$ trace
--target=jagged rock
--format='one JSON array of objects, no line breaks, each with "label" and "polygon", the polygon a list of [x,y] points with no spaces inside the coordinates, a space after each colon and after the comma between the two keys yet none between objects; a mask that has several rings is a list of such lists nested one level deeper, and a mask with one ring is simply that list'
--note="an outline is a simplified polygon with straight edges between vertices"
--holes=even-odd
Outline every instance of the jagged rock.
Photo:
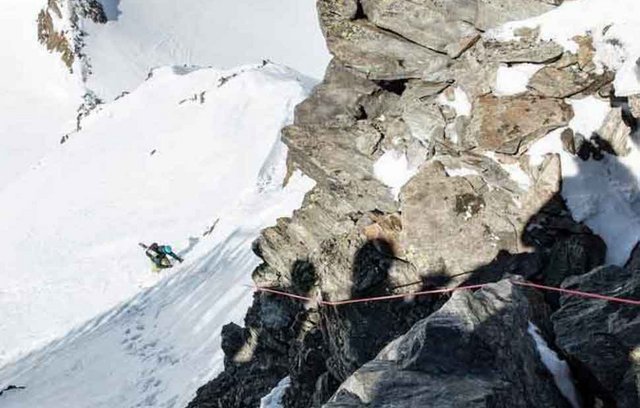
[{"label": "jagged rock", "polygon": [[288,299],[262,294],[256,294],[253,304],[247,313],[244,329],[232,323],[225,326],[222,331],[222,348],[225,354],[225,371],[213,380],[197,390],[196,397],[189,403],[188,408],[211,408],[252,407],[259,406],[260,398],[267,394],[278,382],[288,374],[287,354],[289,345],[296,337],[295,329],[300,329],[294,325],[295,317],[303,310],[301,305]]},{"label": "jagged rock", "polygon": [[629,96],[629,104],[630,110],[632,114],[636,119],[640,118],[640,95],[633,95]]},{"label": "jagged rock", "polygon": [[530,301],[522,290],[505,280],[475,292],[465,291],[456,292],[441,309],[412,327],[408,332],[391,343],[373,360],[366,364],[347,380],[324,408],[353,407],[376,407],[391,406],[400,408],[421,407],[569,407],[567,401],[563,398],[540,359],[533,339],[527,332],[531,320],[545,312],[536,311],[539,300]]},{"label": "jagged rock", "polygon": [[489,39],[484,42],[485,51],[487,60],[496,62],[509,63],[545,63],[560,58],[564,52],[564,48],[553,41],[543,41],[539,40],[539,29],[521,29],[517,34],[519,39],[511,41],[498,41]]},{"label": "jagged rock", "polygon": [[475,138],[474,145],[482,149],[493,150],[503,153],[512,154],[522,153],[527,145],[554,129],[567,125],[573,114],[571,106],[561,100],[549,98],[542,98],[533,96],[497,97],[489,95],[478,98],[474,105],[473,117],[466,134],[470,138]]},{"label": "jagged rock", "polygon": [[563,130],[561,134],[561,140],[563,148],[566,152],[575,155],[579,149],[576,147],[576,142],[574,133],[572,129],[568,128]]},{"label": "jagged rock", "polygon": [[619,156],[627,156],[631,151],[628,145],[630,140],[631,129],[624,123],[623,117],[622,108],[612,108],[607,115],[600,129],[598,129],[597,136],[608,145],[601,150],[603,150],[611,152]]},{"label": "jagged rock", "polygon": [[542,14],[551,10],[559,3],[555,1],[535,0],[478,0],[477,5],[478,9],[475,24],[477,28],[484,30],[495,27],[510,21],[520,20]]},{"label": "jagged rock", "polygon": [[335,60],[330,63],[325,75],[324,81],[316,87],[310,96],[295,108],[295,124],[300,126],[309,125],[341,126],[346,127],[353,126],[362,115],[362,106],[359,102],[366,95],[372,94],[381,89],[373,82],[355,75]]},{"label": "jagged rock", "polygon": [[318,183],[328,189],[334,194],[357,208],[368,210],[376,209],[393,213],[398,206],[388,188],[372,176],[375,159],[382,153],[378,151],[378,146],[384,136],[370,124],[359,122],[356,126],[349,128],[328,128],[320,126],[307,127],[289,126],[283,130],[283,141],[289,148],[289,157],[294,164]]},{"label": "jagged rock", "polygon": [[[607,249],[605,243],[599,236],[590,234],[579,234],[570,236],[566,239],[558,241],[553,247],[549,256],[549,262],[542,272],[543,280],[546,285],[557,287],[567,278],[571,276],[582,275],[604,264]],[[553,294],[554,305],[558,297]]]},{"label": "jagged rock", "polygon": [[264,229],[254,246],[258,256],[262,258],[268,266],[260,267],[254,271],[253,280],[260,285],[282,287],[290,287],[294,285],[292,275],[301,267],[305,268],[309,266],[308,259],[300,258],[318,250],[322,242],[335,236],[345,234],[354,227],[355,221],[349,216],[355,209],[343,201],[338,199],[324,189],[316,186],[306,196],[301,209],[295,211],[293,217],[278,220],[276,226]]},{"label": "jagged rock", "polygon": [[479,33],[470,22],[474,20],[476,12],[475,1],[460,0],[445,2],[430,0],[424,0],[416,2],[409,2],[402,0],[361,0],[363,11],[369,21],[377,26],[394,32],[411,41],[436,51],[446,53],[451,57],[456,57],[469,47],[473,42],[479,38]]},{"label": "jagged rock", "polygon": [[[502,190],[490,190],[479,176],[448,177],[444,167],[440,162],[428,162],[402,189],[401,196],[402,230],[400,242],[408,260],[414,264],[422,276],[441,275],[452,277],[467,273],[492,261],[501,250],[517,252],[519,237],[511,219],[515,219],[512,196]],[[475,243],[472,245],[460,245],[461,241]]]},{"label": "jagged rock", "polygon": [[429,74],[445,68],[451,62],[449,57],[408,41],[395,34],[384,31],[365,20],[347,20],[327,27],[327,44],[330,51],[335,57],[345,65],[361,72],[369,79],[382,80],[393,80],[413,78],[426,78]]},{"label": "jagged rock", "polygon": [[438,82],[455,82],[456,86],[460,87],[472,100],[480,96],[490,93],[496,81],[497,73],[500,63],[496,61],[491,61],[486,58],[486,53],[483,41],[477,41],[469,50],[453,61],[453,63],[442,69],[432,73],[427,76],[426,80]]},{"label": "jagged rock", "polygon": [[403,93],[403,107],[402,118],[408,127],[412,136],[427,146],[432,147],[435,141],[443,140],[446,123],[440,108],[433,98],[415,97],[405,96]]},{"label": "jagged rock", "polygon": [[528,83],[528,87],[533,90],[539,95],[547,97],[560,98],[564,98],[583,93],[588,94],[592,93],[613,80],[613,74],[608,71],[601,75],[590,73],[580,70],[579,66],[576,64],[561,68],[550,66],[545,67],[535,73]]},{"label": "jagged rock", "polygon": [[[604,401],[614,399],[619,408],[640,407],[640,359],[638,355],[640,344],[640,311],[637,307],[598,300],[562,295],[560,299],[561,308],[552,317],[556,334],[556,342],[566,353],[580,362],[586,370],[593,374],[598,383],[593,387],[602,388],[604,393],[597,396]],[[640,258],[640,250],[636,247],[628,264],[623,268],[615,266],[600,267],[584,275],[571,277],[565,280],[562,286],[565,288],[631,299],[640,299],[640,275],[637,268]]]}]

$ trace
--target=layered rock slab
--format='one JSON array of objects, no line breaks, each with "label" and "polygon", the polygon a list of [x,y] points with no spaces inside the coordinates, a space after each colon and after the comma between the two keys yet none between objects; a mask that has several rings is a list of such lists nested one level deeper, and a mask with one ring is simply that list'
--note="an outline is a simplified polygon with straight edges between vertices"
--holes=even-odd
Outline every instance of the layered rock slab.
[{"label": "layered rock slab", "polygon": [[475,407],[570,407],[568,403],[560,393],[540,359],[534,340],[528,333],[530,322],[538,312],[535,300],[529,300],[524,291],[516,287],[507,279],[474,292],[459,291],[439,310],[415,325],[404,335],[395,340],[382,350],[376,358],[355,372],[337,391],[324,408],[353,407],[450,407],[454,406]]},{"label": "layered rock slab", "polygon": [[[552,317],[558,346],[582,364],[595,377],[598,386],[603,387],[599,397],[610,404],[616,404],[620,408],[628,408],[640,406],[640,309],[636,306],[574,296],[562,295],[560,299],[560,308]],[[584,275],[570,277],[563,282],[563,288],[629,299],[640,299],[640,247],[636,247],[628,264],[623,268],[612,266],[599,267]]]}]

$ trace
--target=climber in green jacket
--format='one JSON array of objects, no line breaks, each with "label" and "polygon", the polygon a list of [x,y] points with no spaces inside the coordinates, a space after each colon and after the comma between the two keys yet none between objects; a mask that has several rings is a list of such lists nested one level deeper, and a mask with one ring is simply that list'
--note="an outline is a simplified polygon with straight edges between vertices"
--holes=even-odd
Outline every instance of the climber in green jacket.
[{"label": "climber in green jacket", "polygon": [[140,246],[145,249],[145,253],[154,264],[159,268],[170,268],[174,266],[173,262],[168,258],[170,257],[177,261],[181,263],[184,261],[181,257],[177,255],[169,245],[160,245],[156,243],[151,244],[150,246],[140,243]]}]

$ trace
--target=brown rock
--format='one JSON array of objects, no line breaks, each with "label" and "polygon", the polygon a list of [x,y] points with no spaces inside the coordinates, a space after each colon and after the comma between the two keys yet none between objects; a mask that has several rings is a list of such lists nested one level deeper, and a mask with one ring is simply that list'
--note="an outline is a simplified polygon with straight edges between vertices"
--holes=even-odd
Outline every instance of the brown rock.
[{"label": "brown rock", "polygon": [[[483,182],[479,176],[457,177],[448,177],[442,164],[438,160],[427,163],[402,189],[401,197],[402,231],[400,241],[407,260],[414,264],[423,276],[442,274],[452,277],[487,264],[493,260],[500,250],[516,251],[518,246],[518,236],[509,218],[515,209],[511,196],[503,191],[482,188]],[[472,246],[461,246],[460,242],[474,242]]]},{"label": "brown rock", "polygon": [[624,123],[622,115],[622,108],[612,108],[608,114],[598,132],[598,136],[608,144],[603,150],[612,150],[617,156],[625,156],[629,154],[630,150],[628,144],[629,142],[631,129]]},{"label": "brown rock", "polygon": [[533,96],[499,97],[489,95],[478,98],[475,102],[473,116],[467,131],[467,138],[471,140],[475,139],[475,146],[484,149],[497,151],[501,153],[514,154],[522,153],[530,143],[554,129],[566,125],[573,116],[573,111],[570,105],[560,100]]},{"label": "brown rock", "polygon": [[564,98],[583,93],[593,93],[603,86],[612,81],[614,77],[612,73],[608,71],[601,75],[598,75],[580,70],[578,64],[570,65],[564,68],[560,68],[548,66],[536,72],[530,80],[528,86],[538,94],[542,96],[558,98]]}]

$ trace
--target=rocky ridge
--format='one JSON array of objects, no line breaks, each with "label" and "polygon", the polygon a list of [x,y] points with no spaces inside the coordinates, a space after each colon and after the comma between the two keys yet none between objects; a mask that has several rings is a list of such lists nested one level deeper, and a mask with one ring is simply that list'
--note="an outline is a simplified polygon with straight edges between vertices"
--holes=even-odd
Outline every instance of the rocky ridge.
[{"label": "rocky ridge", "polygon": [[[406,300],[324,307],[258,292],[242,327],[230,323],[222,332],[226,371],[200,389],[189,407],[254,407],[286,375],[292,380],[283,400],[283,407],[454,406],[502,407],[575,406],[636,407],[640,390],[635,323],[640,317],[635,309],[550,294],[541,295],[513,285],[519,278],[638,298],[637,251],[624,269],[603,267],[607,246],[584,225],[575,222],[561,197],[561,162],[556,154],[533,166],[526,155],[528,146],[552,130],[566,127],[574,114],[568,98],[589,95],[612,101],[612,111],[598,135],[579,135],[568,129],[562,134],[565,149],[583,160],[596,160],[604,154],[625,154],[624,147],[638,115],[636,99],[613,102],[610,71],[598,72],[592,61],[594,51],[589,37],[579,38],[579,52],[572,54],[553,42],[539,40],[537,30],[519,30],[517,40],[502,43],[482,35],[486,30],[500,24],[546,12],[562,2],[553,0],[476,0],[443,2],[434,0],[318,0],[320,23],[334,58],[323,81],[296,110],[295,123],[283,130],[283,140],[289,148],[289,168],[303,171],[318,183],[294,215],[265,230],[255,244],[255,253],[265,262],[252,273],[257,285],[332,301],[478,283],[492,283],[482,290]],[[575,402],[559,391],[528,330],[531,323],[540,328],[543,337],[570,366],[579,395]],[[539,63],[542,67],[531,77],[526,92],[505,96],[493,92],[500,65]],[[410,173],[397,198],[378,176],[377,166],[387,154],[405,158]]]},{"label": "rocky ridge", "polygon": [[83,51],[85,33],[82,29],[82,20],[88,20],[96,23],[103,24],[107,22],[107,17],[101,3],[97,0],[48,0],[47,4],[40,12],[37,18],[38,40],[48,51],[59,53],[62,60],[72,73],[75,66],[80,70],[84,81],[91,72],[91,65]]}]

